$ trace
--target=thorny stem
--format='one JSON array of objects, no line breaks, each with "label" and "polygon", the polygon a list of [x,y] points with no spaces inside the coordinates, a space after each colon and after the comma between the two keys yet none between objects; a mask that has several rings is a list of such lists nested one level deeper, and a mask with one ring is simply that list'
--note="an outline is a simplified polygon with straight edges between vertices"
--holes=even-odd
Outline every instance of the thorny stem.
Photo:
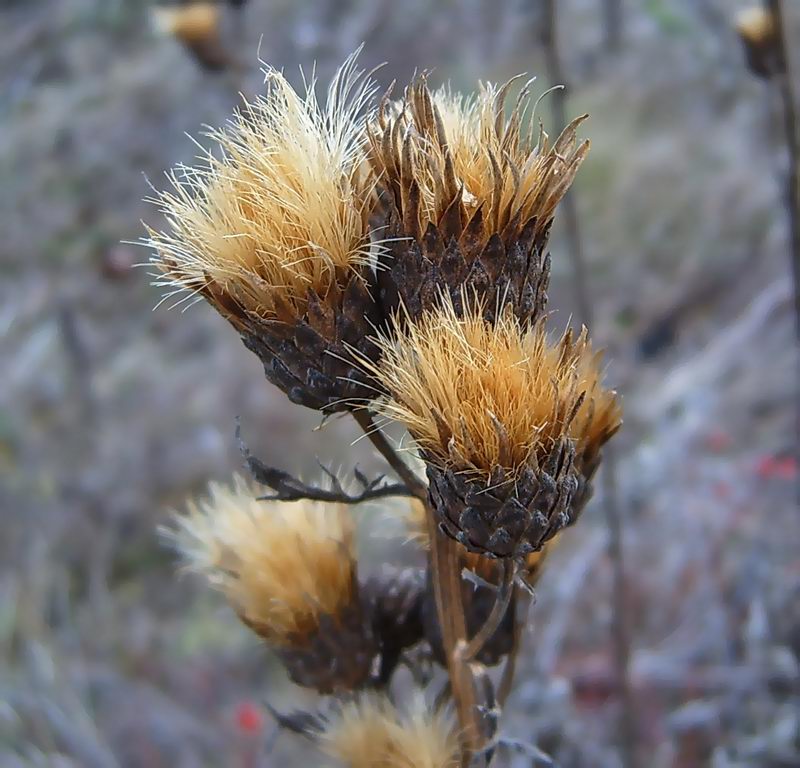
[{"label": "thorny stem", "polygon": [[461,767],[468,768],[474,765],[473,758],[483,745],[482,730],[473,677],[468,663],[457,656],[456,648],[468,637],[461,586],[460,565],[456,543],[439,530],[428,497],[426,486],[397,454],[367,411],[354,411],[353,416],[374,446],[417,498],[425,504],[428,529],[431,543],[430,556],[430,565],[435,601],[449,673],[450,686],[458,717],[462,741]]},{"label": "thorny stem", "polygon": [[468,643],[461,641],[457,650],[460,658],[467,662],[472,661],[480,652],[496,631],[507,611],[514,591],[514,581],[516,573],[516,563],[503,560],[501,564],[502,570],[502,580],[499,586],[498,592],[490,613],[483,625]]},{"label": "thorny stem", "polygon": [[[638,764],[636,745],[637,734],[636,715],[629,678],[630,640],[628,628],[625,571],[621,519],[616,480],[616,465],[613,447],[607,446],[601,471],[604,487],[604,508],[609,535],[609,556],[613,565],[613,639],[616,682],[622,704],[619,725],[623,764],[627,768],[635,768]],[[566,230],[574,277],[576,300],[583,325],[591,326],[593,319],[592,303],[588,289],[588,280],[579,220],[574,195],[570,190],[563,200]],[[565,82],[558,45],[558,34],[556,0],[545,0],[542,41],[546,57],[548,73],[551,84],[561,84]],[[563,130],[566,124],[566,91],[563,87],[553,93],[553,110],[557,130]]]},{"label": "thorny stem", "polygon": [[271,489],[274,493],[258,497],[258,500],[296,501],[303,499],[353,505],[366,501],[395,496],[411,496],[415,494],[403,483],[387,483],[382,475],[370,480],[357,468],[352,471],[362,490],[356,493],[351,493],[345,490],[336,474],[320,463],[320,467],[328,478],[330,487],[323,487],[310,485],[284,471],[266,464],[252,455],[240,435],[240,426],[237,421],[236,436],[242,455],[253,478],[259,483]]}]

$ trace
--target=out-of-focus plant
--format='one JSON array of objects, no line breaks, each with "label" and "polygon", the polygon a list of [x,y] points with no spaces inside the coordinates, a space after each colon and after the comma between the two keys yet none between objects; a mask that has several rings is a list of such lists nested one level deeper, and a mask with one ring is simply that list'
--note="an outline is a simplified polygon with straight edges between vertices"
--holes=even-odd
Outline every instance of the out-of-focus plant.
[{"label": "out-of-focus plant", "polygon": [[[600,360],[585,331],[552,341],[544,325],[550,262],[546,247],[553,218],[589,147],[578,139],[579,117],[553,143],[533,118],[527,83],[508,112],[505,105],[513,84],[483,86],[474,97],[432,88],[419,76],[395,102],[358,69],[354,55],[339,69],[320,103],[313,78],[299,94],[277,70],[266,71],[267,93],[212,136],[223,149],[198,168],[177,168],[171,189],[156,197],[169,223],[164,231],[148,229],[159,285],[190,298],[204,298],[231,324],[264,365],[266,376],[294,402],[323,412],[350,413],[398,476],[399,483],[368,479],[356,470],[350,486],[331,473],[318,485],[307,484],[244,453],[255,482],[217,488],[177,519],[171,533],[187,564],[225,594],[243,622],[276,651],[297,683],[333,697],[316,712],[283,718],[285,723],[314,737],[323,751],[349,766],[486,766],[502,744],[496,713],[510,686],[522,623],[515,604],[525,600],[558,533],[576,521],[589,496],[603,445],[620,426],[618,397],[602,385]],[[427,567],[360,573],[348,506],[391,495],[406,497],[409,530],[427,553]],[[394,674],[401,661],[410,665],[419,681],[431,683],[424,657],[444,665],[447,682],[430,712],[419,697],[405,709],[390,703]],[[413,440],[423,472],[405,461],[376,423],[375,416],[403,424]],[[507,667],[497,692],[484,669],[505,660]],[[256,482],[273,490],[259,499]]]}]

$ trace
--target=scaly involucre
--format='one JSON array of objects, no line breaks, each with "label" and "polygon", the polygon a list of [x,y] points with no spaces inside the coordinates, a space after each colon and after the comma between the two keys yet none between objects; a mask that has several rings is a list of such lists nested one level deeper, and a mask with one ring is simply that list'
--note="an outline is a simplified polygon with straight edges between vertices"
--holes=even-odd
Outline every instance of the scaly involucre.
[{"label": "scaly involucre", "polygon": [[536,234],[546,229],[589,149],[589,141],[577,143],[576,130],[587,116],[575,119],[552,146],[541,127],[534,136],[534,122],[527,84],[522,90],[508,118],[503,105],[516,78],[500,87],[483,83],[477,95],[464,96],[445,87],[431,93],[424,76],[407,88],[403,102],[390,108],[386,99],[369,128],[371,164],[381,183],[391,189],[408,235],[420,238],[429,222],[441,227],[443,219],[448,218],[451,232],[465,229],[477,214],[481,218],[473,234],[483,243],[492,234],[502,235],[505,243],[519,234],[521,228],[536,216]]},{"label": "scaly involucre", "polygon": [[499,467],[509,480],[526,467],[538,467],[561,439],[571,438],[575,443],[577,457],[593,458],[601,445],[619,428],[621,412],[615,393],[601,387],[600,355],[593,352],[585,330],[576,339],[569,330],[556,344],[549,343],[542,322],[525,330],[510,311],[500,312],[494,325],[484,320],[481,301],[465,298],[462,317],[448,299],[442,299],[441,308],[425,313],[418,322],[409,323],[398,317],[393,333],[379,336],[380,362],[370,368],[381,386],[392,395],[376,402],[376,409],[406,427],[429,464],[486,479]]},{"label": "scaly involucre", "polygon": [[452,719],[441,711],[433,711],[428,708],[421,693],[416,693],[407,711],[399,712],[387,698],[377,695],[364,695],[354,702],[346,703],[328,722],[320,737],[321,749],[347,768],[455,768],[458,764],[458,740]]},{"label": "scaly involucre", "polygon": [[317,630],[321,614],[336,616],[352,602],[355,589],[355,562],[352,519],[344,506],[307,501],[290,502],[258,501],[254,490],[239,476],[230,487],[212,483],[208,497],[191,503],[186,514],[176,516],[168,536],[173,539],[188,568],[205,576],[212,585],[224,593],[244,622],[277,647],[299,644]]},{"label": "scaly involucre", "polygon": [[159,194],[154,202],[160,205],[170,227],[165,233],[147,228],[162,286],[202,294],[238,327],[242,310],[267,318],[303,315],[309,290],[324,298],[332,288],[341,288],[359,264],[369,259],[368,217],[372,183],[363,171],[363,113],[374,94],[374,85],[355,65],[356,51],[337,72],[330,85],[324,106],[317,101],[313,76],[302,95],[296,93],[280,71],[266,70],[267,95],[244,107],[225,129],[207,134],[220,145],[221,156],[205,153],[201,168],[179,167],[170,175],[173,190]]}]

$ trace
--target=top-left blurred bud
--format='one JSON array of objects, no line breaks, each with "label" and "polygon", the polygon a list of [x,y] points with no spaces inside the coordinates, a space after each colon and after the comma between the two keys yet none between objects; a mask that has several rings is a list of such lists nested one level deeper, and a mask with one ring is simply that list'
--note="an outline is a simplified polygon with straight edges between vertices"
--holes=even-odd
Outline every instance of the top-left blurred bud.
[{"label": "top-left blurred bud", "polygon": [[375,191],[364,161],[364,120],[375,94],[375,86],[355,64],[357,53],[348,58],[332,79],[324,105],[318,102],[313,77],[299,95],[278,70],[266,71],[266,94],[241,109],[224,129],[207,134],[219,144],[219,154],[205,153],[197,167],[178,166],[169,176],[173,189],[158,193],[154,202],[160,206],[168,225],[163,232],[148,227],[147,243],[155,251],[151,259],[157,270],[157,284],[176,294],[183,292],[203,297],[239,331],[246,346],[262,359],[267,378],[285,392],[292,401],[318,410],[345,410],[375,395],[374,383],[368,384],[353,356],[372,358],[376,350],[370,339],[382,317],[371,290],[380,243],[370,242],[369,220]]}]

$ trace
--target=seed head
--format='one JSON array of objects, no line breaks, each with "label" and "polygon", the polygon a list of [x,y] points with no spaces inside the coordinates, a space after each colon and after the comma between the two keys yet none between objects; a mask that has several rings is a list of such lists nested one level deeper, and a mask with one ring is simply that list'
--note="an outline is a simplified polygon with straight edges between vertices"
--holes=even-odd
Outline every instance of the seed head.
[{"label": "seed head", "polygon": [[412,319],[416,319],[435,292],[446,290],[457,304],[463,286],[485,295],[484,311],[492,315],[501,304],[511,303],[521,320],[530,321],[544,309],[549,266],[543,252],[556,207],[565,194],[589,148],[588,142],[577,143],[577,128],[586,116],[574,120],[552,146],[541,127],[536,133],[528,87],[524,87],[508,117],[504,105],[513,80],[500,87],[484,84],[477,96],[467,97],[445,88],[431,93],[424,76],[407,88],[403,102],[391,109],[386,99],[369,127],[370,160],[387,208],[387,233],[394,239],[384,258],[386,268],[378,276],[384,301],[392,308],[402,302]]},{"label": "seed head", "polygon": [[589,498],[586,487],[599,459],[600,448],[619,427],[621,412],[615,393],[602,387],[599,355],[593,352],[585,331],[576,339],[568,330],[557,344],[550,343],[541,322],[525,329],[510,310],[503,311],[493,324],[484,319],[481,302],[464,299],[462,317],[448,298],[442,298],[440,309],[426,312],[415,323],[397,324],[393,334],[377,337],[382,358],[370,370],[390,396],[377,401],[375,408],[406,426],[427,464],[431,500],[443,527],[470,551],[491,556],[522,556],[538,550],[579,512],[572,502]]},{"label": "seed head", "polygon": [[342,360],[345,342],[358,347],[377,320],[377,311],[366,282],[375,245],[370,243],[368,219],[374,184],[363,170],[363,112],[373,95],[374,86],[355,66],[355,55],[350,57],[332,80],[325,105],[318,103],[313,77],[302,95],[294,91],[282,73],[271,69],[266,72],[267,95],[242,109],[225,129],[208,134],[219,144],[221,155],[206,154],[199,168],[180,167],[170,175],[173,189],[156,197],[170,227],[164,232],[147,229],[161,286],[205,297],[242,335],[246,344],[262,358],[268,377],[297,402],[317,408],[328,407],[347,393],[350,368]]},{"label": "seed head", "polygon": [[307,501],[291,502],[257,501],[255,491],[238,475],[231,486],[211,484],[208,497],[189,503],[187,513],[176,517],[171,535],[184,559],[187,568],[206,576],[210,584],[223,592],[239,615],[270,643],[280,647],[293,645],[317,630],[321,614],[335,615],[352,602],[355,590],[355,563],[352,520],[343,506]]},{"label": "seed head", "polygon": [[322,750],[346,768],[456,768],[458,764],[458,740],[452,719],[441,711],[433,711],[428,708],[422,695],[417,693],[407,711],[399,711],[387,698],[376,695],[365,695],[353,702],[344,704],[336,715],[331,718],[319,738]]},{"label": "seed head", "polygon": [[483,320],[481,302],[469,300],[463,317],[459,317],[451,301],[444,299],[440,309],[426,313],[419,321],[377,338],[382,360],[370,370],[391,396],[376,403],[383,414],[405,425],[428,462],[487,480],[500,468],[510,480],[528,466],[539,466],[564,437],[575,441],[578,454],[593,453],[619,428],[620,409],[615,393],[602,387],[599,355],[593,352],[585,330],[575,339],[569,330],[556,345],[549,342],[542,324],[525,330],[510,312],[503,312],[494,325]]}]

